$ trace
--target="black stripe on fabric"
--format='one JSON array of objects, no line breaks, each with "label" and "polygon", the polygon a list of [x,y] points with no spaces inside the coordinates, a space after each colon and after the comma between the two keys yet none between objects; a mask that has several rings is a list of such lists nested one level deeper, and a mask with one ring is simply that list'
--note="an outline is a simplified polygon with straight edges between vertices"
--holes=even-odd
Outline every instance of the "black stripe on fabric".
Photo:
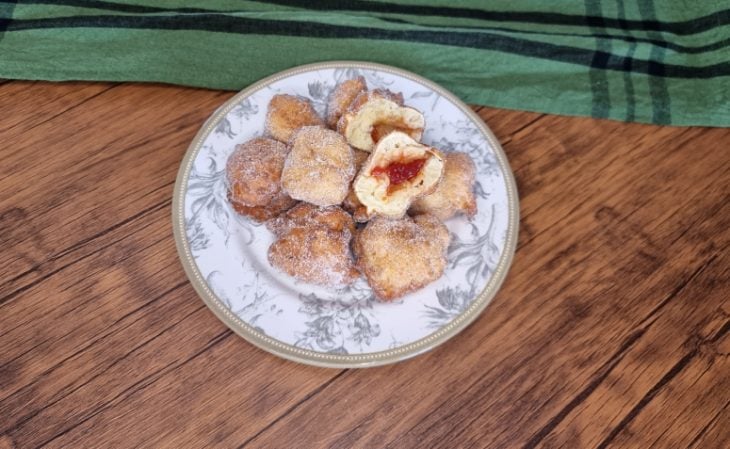
[{"label": "black stripe on fabric", "polygon": [[[485,26],[468,26],[460,25],[456,28],[487,30],[550,36],[580,37],[624,40],[631,43],[636,42],[659,46],[679,53],[696,54],[718,50],[730,46],[730,38],[716,42],[699,46],[690,46],[659,40],[629,36],[620,36],[609,34],[600,34],[584,35],[567,33],[524,30],[503,27]],[[121,4],[107,1],[93,0],[19,0],[23,4],[40,4],[81,7],[128,13],[224,13],[228,12],[199,8],[167,8],[143,5]],[[378,19],[387,22],[434,28],[454,28],[450,26],[433,24],[425,25],[413,21],[397,18],[378,16]],[[619,18],[618,22],[620,29],[628,26],[625,18]],[[1,3],[7,0],[0,0]]]},{"label": "black stripe on fabric", "polygon": [[[605,69],[609,63],[609,57],[611,50],[611,41],[596,39],[596,51],[589,70],[589,76],[592,99],[592,107],[591,116],[598,118],[607,118],[611,107],[608,77]],[[587,15],[593,15],[602,16],[601,0],[585,0],[584,2]],[[591,31],[600,32],[603,30],[603,22],[598,22],[591,27]]]},{"label": "black stripe on fabric", "polygon": [[14,10],[17,2],[15,1],[10,1],[0,5],[0,41],[2,41],[5,32],[12,19]]},{"label": "black stripe on fabric", "polygon": [[[483,20],[487,21],[529,23],[544,25],[561,25],[591,27],[602,21],[601,27],[612,29],[628,29],[644,31],[660,31],[680,35],[694,34],[730,24],[730,9],[725,9],[700,17],[683,21],[667,22],[654,19],[648,20],[618,19],[548,12],[490,11],[473,8],[433,6],[429,5],[414,5],[356,0],[315,0],[304,2],[300,0],[267,0],[266,3],[319,11],[351,11],[398,14],[420,16],[434,16]],[[166,8],[141,5],[130,5],[98,0],[83,1],[79,0],[20,0],[25,4],[51,4],[75,6],[84,6],[89,3],[99,5],[88,7],[129,12],[215,12],[199,8]]]},{"label": "black stripe on fabric", "polygon": [[[632,67],[632,59],[638,44],[635,42],[631,42],[624,59],[624,73],[623,77],[626,100],[626,121],[633,122],[635,118],[636,103],[635,98],[635,93],[631,71]],[[625,23],[625,9],[624,0],[616,0],[616,4],[618,17],[620,23]],[[624,28],[624,32],[630,37],[632,32]]]},{"label": "black stripe on fabric", "polygon": [[[178,8],[168,8],[144,5],[128,4],[124,4],[99,0],[16,0],[16,2],[25,5],[48,5],[78,7],[94,9],[102,9],[124,13],[144,14],[147,13],[214,13],[219,11],[209,9],[184,7]],[[6,0],[0,0],[1,3]]]},{"label": "black stripe on fabric", "polygon": [[706,44],[699,46],[689,46],[661,40],[657,40],[626,35],[602,34],[592,33],[588,35],[584,34],[527,30],[512,28],[485,26],[480,27],[459,25],[458,26],[428,25],[422,25],[418,23],[402,19],[380,17],[378,19],[386,22],[419,26],[431,28],[441,28],[469,30],[481,30],[547,36],[576,37],[588,39],[595,38],[615,40],[620,40],[631,44],[642,43],[657,46],[680,53],[689,54],[697,54],[714,51],[730,46],[730,37],[710,44]]},{"label": "black stripe on fabric", "polygon": [[[312,22],[280,21],[235,17],[222,14],[198,14],[189,16],[84,16],[43,19],[13,20],[8,25],[7,32],[39,29],[93,27],[102,28],[158,29],[184,31],[192,30],[244,34],[277,35],[315,38],[391,40],[490,50],[580,65],[589,66],[594,58],[605,58],[608,62],[604,68],[617,71],[624,71],[622,60],[611,55],[575,47],[547,43],[489,33],[463,33],[411,30],[392,30],[364,27],[353,27]],[[730,75],[730,61],[706,66],[694,67],[639,60],[633,60],[632,65],[635,72],[670,78],[695,78],[704,79]]]},{"label": "black stripe on fabric", "polygon": [[[652,122],[658,124],[667,124],[671,123],[671,105],[667,85],[663,76],[648,78],[649,88],[652,104]],[[658,47],[652,47],[650,54],[650,70],[654,70],[660,72],[664,70],[661,64],[665,56],[665,50]],[[656,13],[653,0],[638,0],[638,8],[642,17],[652,19],[656,17]],[[657,31],[649,31],[649,37],[652,38],[662,39],[661,33]]]},{"label": "black stripe on fabric", "polygon": [[[595,15],[587,16],[547,12],[491,11],[473,8],[433,6],[427,5],[410,5],[387,2],[375,2],[359,0],[313,0],[303,3],[298,0],[269,0],[266,2],[280,5],[301,7],[305,4],[307,9],[326,11],[351,11],[387,13],[411,15],[474,19],[502,22],[519,22],[541,24],[580,26],[595,26],[598,22],[602,22],[601,28],[621,28],[619,20]],[[726,9],[701,17],[679,22],[665,22],[657,20],[624,20],[623,25],[629,29],[662,31],[680,35],[695,34],[725,25],[730,24],[730,9]]]}]

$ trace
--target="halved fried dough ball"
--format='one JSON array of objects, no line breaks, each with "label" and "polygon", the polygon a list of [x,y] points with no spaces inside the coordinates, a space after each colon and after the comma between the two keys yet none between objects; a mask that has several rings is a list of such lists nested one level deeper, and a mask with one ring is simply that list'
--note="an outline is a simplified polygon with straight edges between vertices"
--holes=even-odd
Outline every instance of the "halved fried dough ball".
[{"label": "halved fried dough ball", "polygon": [[336,205],[341,204],[347,194],[351,182],[354,176],[354,157],[351,149],[342,136],[335,132],[322,127],[312,126],[300,128],[292,137],[290,143],[290,152],[286,159],[282,173],[281,182],[282,187],[292,198],[321,206]]},{"label": "halved fried dough ball", "polygon": [[334,89],[329,98],[327,112],[327,125],[331,128],[335,128],[339,119],[352,103],[355,98],[362,92],[367,90],[367,85],[364,77],[360,76],[359,77],[341,82]]},{"label": "halved fried dough ball", "polygon": [[346,137],[348,143],[358,149],[370,152],[382,138],[394,131],[399,131],[408,135],[415,140],[421,139],[425,125],[424,116],[418,110],[402,105],[402,95],[382,90],[374,90],[360,93],[342,116],[338,122],[337,130]]},{"label": "halved fried dough ball", "polygon": [[423,287],[439,278],[443,273],[447,263],[446,254],[450,239],[448,229],[433,215],[422,215],[413,219],[408,217],[397,220],[375,217],[356,235],[353,247],[358,261],[358,266],[379,300],[391,301]]},{"label": "halved fried dough ball", "polygon": [[365,208],[368,216],[378,215],[393,218],[401,218],[407,211],[413,200],[433,192],[441,178],[443,169],[443,157],[440,151],[417,142],[404,133],[393,132],[380,141],[354,181],[353,188],[357,197]]},{"label": "halved fried dough ball", "polygon": [[288,152],[286,145],[269,138],[255,138],[237,146],[226,162],[226,174],[231,200],[244,206],[266,206],[280,191],[280,179],[286,156]]},{"label": "halved fried dough ball", "polygon": [[410,211],[416,214],[431,213],[443,221],[458,214],[462,213],[471,218],[476,214],[477,210],[476,198],[474,193],[475,175],[475,164],[468,154],[458,152],[452,152],[445,155],[444,173],[441,181],[434,192],[416,200],[412,205]]},{"label": "halved fried dough ball", "polygon": [[280,94],[273,97],[269,103],[266,117],[265,126],[266,132],[275,139],[285,143],[287,143],[295,131],[303,126],[324,125],[323,120],[318,116],[311,103],[308,99],[292,95]]}]

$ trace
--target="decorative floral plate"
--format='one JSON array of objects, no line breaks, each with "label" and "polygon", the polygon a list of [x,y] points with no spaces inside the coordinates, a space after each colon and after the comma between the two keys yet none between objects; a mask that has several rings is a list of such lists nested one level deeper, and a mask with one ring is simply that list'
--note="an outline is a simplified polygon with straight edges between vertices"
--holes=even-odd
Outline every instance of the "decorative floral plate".
[{"label": "decorative floral plate", "polygon": [[[504,279],[515,249],[518,227],[518,201],[513,176],[500,145],[481,119],[456,97],[434,83],[412,73],[384,65],[355,62],[333,62],[301,66],[261,80],[230,99],[209,118],[190,145],[179,170],[173,199],[173,226],[180,259],[196,291],[218,317],[241,336],[262,349],[294,361],[328,367],[360,367],[387,364],[408,358],[437,346],[462,330],[479,315],[495,294]],[[370,88],[384,88],[403,93],[406,104],[422,111],[427,121],[423,142],[445,151],[466,151],[476,163],[478,213],[472,221],[459,216],[445,222],[452,236],[445,274],[437,281],[392,303],[378,303],[363,278],[347,288],[332,290],[300,282],[270,267],[266,254],[273,237],[265,227],[237,215],[227,203],[224,170],[227,158],[236,145],[263,133],[267,103],[278,92],[308,97],[323,117],[329,93],[338,82],[362,75]]]}]

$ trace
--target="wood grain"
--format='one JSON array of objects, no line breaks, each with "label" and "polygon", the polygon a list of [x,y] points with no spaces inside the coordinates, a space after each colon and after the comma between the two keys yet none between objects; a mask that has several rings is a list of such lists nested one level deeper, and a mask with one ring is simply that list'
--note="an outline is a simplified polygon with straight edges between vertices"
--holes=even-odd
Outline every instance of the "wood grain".
[{"label": "wood grain", "polygon": [[515,262],[505,285],[483,316],[457,337],[432,352],[400,364],[368,370],[321,370],[280,360],[249,345],[216,320],[196,296],[177,261],[170,223],[170,200],[177,167],[188,144],[206,117],[233,93],[155,85],[19,82],[0,84],[0,238],[0,438],[0,448],[75,447],[264,447],[341,448],[364,447],[415,448],[724,448],[730,446],[730,288],[730,160],[723,148],[730,146],[730,129],[660,127],[475,107],[503,144],[517,179],[521,202],[521,230]]}]

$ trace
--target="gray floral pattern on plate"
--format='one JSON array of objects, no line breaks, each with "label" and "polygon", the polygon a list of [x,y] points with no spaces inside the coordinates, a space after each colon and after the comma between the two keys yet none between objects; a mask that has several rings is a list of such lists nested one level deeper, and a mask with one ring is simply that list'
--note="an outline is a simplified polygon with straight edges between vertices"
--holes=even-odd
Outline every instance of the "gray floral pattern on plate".
[{"label": "gray floral pattern on plate", "polygon": [[[386,71],[359,69],[354,67],[312,70],[280,79],[242,99],[215,125],[205,139],[193,162],[184,194],[184,220],[186,237],[194,260],[208,287],[230,311],[259,332],[288,345],[326,354],[365,354],[397,348],[421,339],[448,324],[466,310],[488,283],[504,251],[509,222],[506,177],[488,140],[472,120],[447,98],[419,82]],[[460,216],[446,222],[452,236],[446,273],[438,281],[393,303],[378,303],[364,280],[341,290],[330,290],[296,281],[270,267],[265,254],[273,238],[264,227],[237,215],[227,203],[224,170],[226,159],[237,144],[263,134],[264,117],[270,98],[277,93],[288,93],[310,98],[318,113],[325,115],[329,93],[339,81],[363,75],[371,88],[386,88],[403,93],[407,104],[421,110],[426,117],[427,128],[423,141],[445,151],[465,151],[476,161],[478,213],[472,222]]]}]

